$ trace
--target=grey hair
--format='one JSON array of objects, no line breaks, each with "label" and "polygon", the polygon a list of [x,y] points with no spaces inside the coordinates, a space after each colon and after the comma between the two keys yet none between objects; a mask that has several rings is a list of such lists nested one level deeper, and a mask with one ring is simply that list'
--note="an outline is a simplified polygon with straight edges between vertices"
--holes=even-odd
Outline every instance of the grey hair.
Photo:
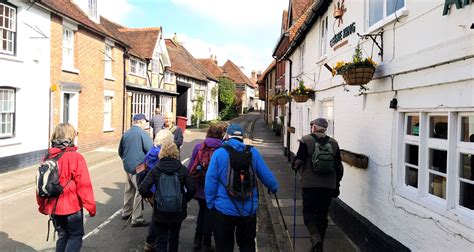
[{"label": "grey hair", "polygon": [[322,127],[317,125],[313,125],[314,129],[314,132],[317,133],[325,133],[327,129],[327,128]]},{"label": "grey hair", "polygon": [[174,136],[171,132],[170,130],[166,129],[161,129],[156,135],[154,139],[154,144],[157,145],[161,145],[165,142],[174,142]]}]

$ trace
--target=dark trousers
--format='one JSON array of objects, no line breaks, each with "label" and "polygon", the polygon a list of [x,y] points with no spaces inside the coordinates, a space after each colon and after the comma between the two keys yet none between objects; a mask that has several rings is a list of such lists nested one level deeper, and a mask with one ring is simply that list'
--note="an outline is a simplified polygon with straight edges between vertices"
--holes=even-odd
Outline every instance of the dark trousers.
[{"label": "dark trousers", "polygon": [[196,229],[196,236],[203,239],[203,243],[208,246],[211,242],[212,230],[211,218],[209,210],[207,207],[205,199],[197,199],[199,206],[199,210],[197,218]]},{"label": "dark trousers", "polygon": [[71,251],[80,251],[82,246],[82,238],[84,235],[83,214],[81,210],[75,213],[68,215],[58,215],[54,216],[54,222],[56,230],[58,233],[58,239],[56,242],[56,252]]},{"label": "dark trousers", "polygon": [[156,242],[156,251],[161,252],[167,252],[165,251],[173,252],[177,252],[179,243],[179,235],[182,222],[162,223],[164,222],[153,222],[156,226],[157,241]]},{"label": "dark trousers", "polygon": [[256,251],[255,241],[256,233],[256,215],[241,217],[225,215],[214,209],[211,212],[216,251],[219,252],[232,252],[234,249],[234,234],[235,232],[236,241],[240,251],[243,252],[252,252]]},{"label": "dark trousers", "polygon": [[311,235],[318,233],[323,241],[325,236],[328,225],[328,213],[334,191],[333,189],[321,188],[302,188],[303,206],[303,213],[304,223],[308,230]]},{"label": "dark trousers", "polygon": [[148,233],[146,239],[146,243],[153,244],[155,244],[157,236],[156,227],[156,225],[152,224],[148,226]]}]

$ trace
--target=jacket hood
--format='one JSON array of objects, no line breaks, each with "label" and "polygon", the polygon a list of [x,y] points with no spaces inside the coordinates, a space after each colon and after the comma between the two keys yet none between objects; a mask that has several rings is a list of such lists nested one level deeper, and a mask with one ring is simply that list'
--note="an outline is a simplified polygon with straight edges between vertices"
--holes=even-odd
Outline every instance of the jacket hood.
[{"label": "jacket hood", "polygon": [[221,146],[223,142],[221,139],[209,137],[205,139],[204,142],[207,146],[211,147],[216,148]]},{"label": "jacket hood", "polygon": [[232,147],[236,150],[238,151],[242,151],[244,150],[246,145],[242,142],[236,139],[235,139],[232,138],[227,141],[225,141],[224,140],[223,145],[228,145]]},{"label": "jacket hood", "polygon": [[180,161],[174,158],[170,157],[165,157],[161,159],[160,160],[157,166],[157,169],[162,172],[169,173],[174,173],[178,171],[181,168],[182,164]]},{"label": "jacket hood", "polygon": [[77,151],[77,147],[75,146],[71,146],[73,147],[69,147],[63,148],[65,149],[53,147],[48,150],[49,155],[52,157],[56,156],[57,155],[61,152],[64,151],[68,151],[75,152]]},{"label": "jacket hood", "polygon": [[160,146],[153,146],[150,150],[148,154],[147,155],[149,164],[150,163],[154,163],[159,160],[158,155],[160,151]]}]

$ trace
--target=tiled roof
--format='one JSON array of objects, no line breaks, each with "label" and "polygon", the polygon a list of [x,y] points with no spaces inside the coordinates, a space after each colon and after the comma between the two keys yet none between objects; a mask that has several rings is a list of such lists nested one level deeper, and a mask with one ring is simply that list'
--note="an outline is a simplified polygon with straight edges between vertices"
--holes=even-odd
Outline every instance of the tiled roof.
[{"label": "tiled roof", "polygon": [[304,12],[289,29],[288,31],[289,33],[289,40],[292,41],[295,37],[297,32],[301,27],[310,14],[312,10],[313,5],[317,4],[316,3],[315,1],[314,3],[306,8]]},{"label": "tiled roof", "polygon": [[201,70],[197,65],[198,64],[194,57],[182,46],[178,43],[176,43],[170,39],[166,39],[165,41],[170,58],[171,62],[171,66],[169,70],[177,74],[193,78],[199,80],[206,81],[208,77],[204,75]]},{"label": "tiled roof", "polygon": [[198,62],[211,74],[216,78],[223,76],[223,74],[222,70],[216,63],[214,59],[197,59]]},{"label": "tiled roof", "polygon": [[224,63],[223,68],[226,73],[226,75],[233,79],[236,84],[245,84],[251,87],[255,87],[254,86],[247,76],[242,72],[238,66],[234,64],[231,60],[227,60],[225,64]]},{"label": "tiled roof", "polygon": [[137,54],[142,57],[146,59],[151,59],[153,56],[154,49],[160,35],[161,29],[157,27],[152,28],[123,28],[118,30],[125,35],[130,43],[131,47],[132,47],[130,52],[133,54]]},{"label": "tiled roof", "polygon": [[257,81],[257,83],[263,83],[264,80],[268,74],[276,65],[276,60],[273,60]]},{"label": "tiled roof", "polygon": [[292,3],[291,10],[292,11],[291,15],[293,23],[293,24],[304,14],[311,4],[315,2],[316,1],[310,0],[291,0],[291,5]]},{"label": "tiled roof", "polygon": [[[101,24],[96,23],[89,19],[86,13],[83,12],[79,7],[69,0],[42,0],[38,1],[40,5],[44,6],[52,10],[56,11],[65,16],[69,18],[83,26],[104,36],[110,37],[125,45],[127,44],[122,37],[116,34],[110,32]],[[101,21],[103,20],[101,17]]]}]

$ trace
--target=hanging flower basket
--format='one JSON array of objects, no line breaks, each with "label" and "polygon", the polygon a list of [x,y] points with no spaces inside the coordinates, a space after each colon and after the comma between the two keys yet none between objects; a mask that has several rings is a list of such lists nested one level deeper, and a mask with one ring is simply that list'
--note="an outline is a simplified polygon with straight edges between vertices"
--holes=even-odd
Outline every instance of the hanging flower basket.
[{"label": "hanging flower basket", "polygon": [[281,97],[277,99],[277,101],[278,105],[285,105],[288,101],[289,100],[285,97]]},{"label": "hanging flower basket", "polygon": [[273,106],[277,106],[278,105],[278,101],[276,99],[272,99],[271,102],[271,103]]},{"label": "hanging flower basket", "polygon": [[357,67],[350,69],[346,72],[342,74],[342,76],[345,81],[348,85],[364,85],[371,81],[373,77],[375,70],[375,68],[370,66],[360,66],[362,67]]},{"label": "hanging flower basket", "polygon": [[303,103],[307,101],[308,99],[309,101],[310,96],[307,94],[301,94],[299,95],[294,95],[292,96],[295,102],[299,103]]}]

